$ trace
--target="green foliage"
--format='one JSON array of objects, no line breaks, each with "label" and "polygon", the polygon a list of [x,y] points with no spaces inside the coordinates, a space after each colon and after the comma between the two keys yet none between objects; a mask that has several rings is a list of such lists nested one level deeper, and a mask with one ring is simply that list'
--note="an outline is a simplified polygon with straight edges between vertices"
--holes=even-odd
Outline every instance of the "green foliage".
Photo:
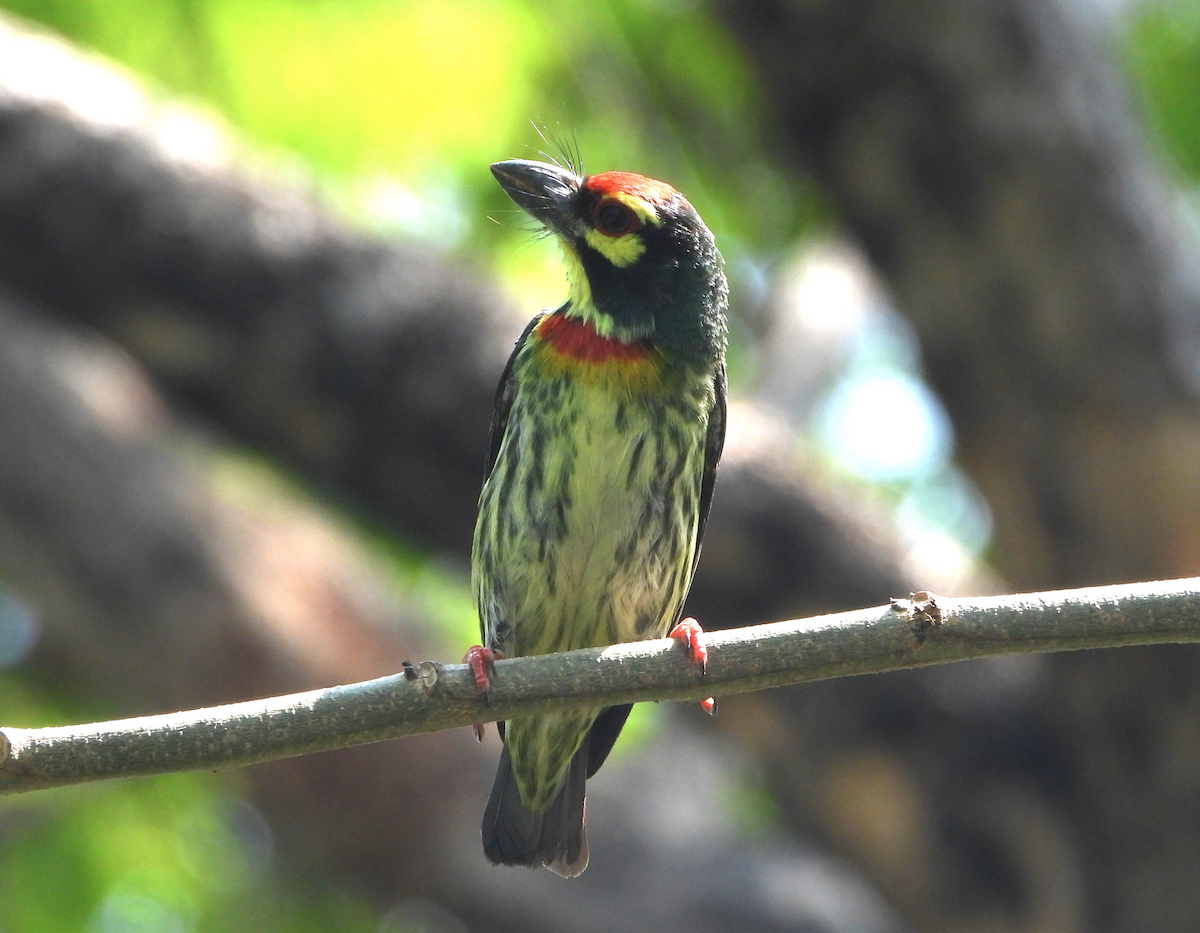
[{"label": "green foliage", "polygon": [[1200,179],[1200,122],[1197,118],[1197,100],[1200,96],[1200,4],[1193,0],[1168,0],[1144,5],[1138,10],[1127,33],[1125,47],[1127,64],[1150,122],[1170,160],[1184,176],[1194,183]]},{"label": "green foliage", "polygon": [[631,168],[671,181],[691,198],[731,252],[741,241],[756,249],[781,244],[812,219],[814,202],[777,171],[763,154],[759,97],[750,69],[731,39],[699,6],[643,0],[409,0],[0,0],[0,5],[43,23],[135,70],[171,92],[191,97],[220,112],[259,145],[300,157],[351,210],[372,221],[451,245],[473,239],[489,248],[499,239],[484,223],[487,210],[508,211],[485,166],[501,157],[534,156],[541,146],[530,119],[577,143],[592,169]]},{"label": "green foliage", "polygon": [[252,134],[303,154],[322,170],[339,174],[399,171],[413,179],[440,165],[462,166],[478,160],[481,152],[503,144],[513,122],[519,121],[531,91],[531,63],[543,45],[536,24],[519,4],[473,2],[400,4],[373,0],[351,4],[329,0],[322,2],[210,0],[209,35],[221,58],[221,100],[235,120]]},{"label": "green foliage", "polygon": [[[377,917],[373,908],[314,884],[302,889],[275,876],[270,832],[255,809],[237,794],[235,781],[206,774],[188,774],[141,781],[117,782],[0,798],[0,899],[5,933],[55,933],[60,930],[93,933],[229,933],[252,930],[256,933],[338,931],[342,933],[365,933],[376,929]],[[103,718],[95,711],[65,710],[27,677],[10,673],[0,677],[0,704],[6,720],[30,724]]]}]

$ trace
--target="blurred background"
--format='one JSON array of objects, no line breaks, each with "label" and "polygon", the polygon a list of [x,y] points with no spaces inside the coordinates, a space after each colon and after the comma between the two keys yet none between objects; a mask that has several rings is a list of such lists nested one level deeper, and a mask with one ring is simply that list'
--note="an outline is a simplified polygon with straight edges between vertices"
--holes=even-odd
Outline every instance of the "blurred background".
[{"label": "blurred background", "polygon": [[[0,0],[0,722],[21,726],[87,721],[235,701],[393,673],[404,658],[456,658],[477,639],[466,567],[494,385],[523,322],[565,294],[560,258],[501,194],[486,166],[499,159],[577,150],[588,169],[642,171],[684,190],[718,237],[733,289],[730,437],[690,609],[711,629],[877,604],[920,587],[956,595],[1200,575],[1200,118],[1200,3],[1117,0]],[[1200,655],[1195,647],[1159,647],[977,662],[726,698],[713,721],[691,708],[641,707],[588,796],[592,865],[579,881],[486,865],[477,831],[499,745],[461,730],[246,769],[68,789],[0,799],[0,931],[15,933],[610,931],[1194,931],[1200,919]]]}]

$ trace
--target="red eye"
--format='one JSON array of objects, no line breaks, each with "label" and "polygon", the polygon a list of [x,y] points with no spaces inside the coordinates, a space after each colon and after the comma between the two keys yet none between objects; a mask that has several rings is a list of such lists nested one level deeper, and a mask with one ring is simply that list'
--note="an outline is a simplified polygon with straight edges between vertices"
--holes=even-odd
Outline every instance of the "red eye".
[{"label": "red eye", "polygon": [[627,206],[618,201],[611,199],[606,199],[599,202],[593,210],[593,221],[596,228],[600,233],[610,236],[619,236],[638,229],[641,225],[635,213]]}]

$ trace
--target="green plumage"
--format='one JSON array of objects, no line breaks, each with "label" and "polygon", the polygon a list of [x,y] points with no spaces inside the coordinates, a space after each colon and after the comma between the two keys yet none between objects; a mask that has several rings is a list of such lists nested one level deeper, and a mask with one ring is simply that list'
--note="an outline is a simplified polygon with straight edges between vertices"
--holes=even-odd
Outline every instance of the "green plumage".
[{"label": "green plumage", "polygon": [[[690,311],[660,300],[649,312],[623,293],[623,322],[632,321],[640,336],[622,341],[595,333],[599,301],[584,308],[563,305],[546,324],[568,324],[573,343],[565,342],[536,317],[519,340],[498,390],[488,473],[481,496],[473,549],[473,579],[484,644],[513,658],[664,636],[678,619],[694,572],[724,433],[724,278],[711,236],[685,200],[676,194],[674,202],[654,205],[663,220],[643,232],[647,247],[636,269],[610,269],[627,285],[629,275],[663,271],[695,307]],[[567,876],[581,873],[588,859],[582,821],[584,782],[602,764],[629,709],[595,709],[519,719],[502,726],[507,747],[484,821],[485,851],[492,860],[509,864],[546,865]],[[607,261],[563,227],[577,217],[589,218],[588,179],[539,163],[501,163],[507,168],[532,166],[573,187],[559,218],[533,212],[589,263]],[[677,255],[654,246],[668,232],[687,247],[683,272]],[[590,288],[572,288],[573,295],[595,293],[598,276],[589,273]],[[657,318],[684,330],[655,333]],[[512,176],[496,172],[508,191]]]}]

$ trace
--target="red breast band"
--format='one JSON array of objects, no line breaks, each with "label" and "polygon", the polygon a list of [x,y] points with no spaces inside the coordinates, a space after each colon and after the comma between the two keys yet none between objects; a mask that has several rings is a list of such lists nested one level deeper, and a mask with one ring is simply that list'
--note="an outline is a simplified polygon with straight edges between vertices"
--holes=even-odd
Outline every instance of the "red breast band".
[{"label": "red breast band", "polygon": [[561,314],[554,314],[545,318],[537,327],[537,334],[560,354],[583,362],[600,363],[612,360],[627,362],[644,360],[649,354],[649,348],[645,342],[629,344],[600,335],[589,322]]}]

